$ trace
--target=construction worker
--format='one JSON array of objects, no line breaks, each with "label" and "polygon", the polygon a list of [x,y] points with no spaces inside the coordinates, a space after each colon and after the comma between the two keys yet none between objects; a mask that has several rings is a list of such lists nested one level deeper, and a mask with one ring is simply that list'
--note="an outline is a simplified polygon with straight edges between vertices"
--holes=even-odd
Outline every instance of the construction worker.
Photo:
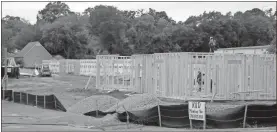
[{"label": "construction worker", "polygon": [[212,38],[214,37],[210,37],[209,46],[210,48],[210,52],[214,52],[215,47],[216,43],[216,41]]},{"label": "construction worker", "polygon": [[199,70],[198,73],[197,78],[198,88],[199,86],[198,91],[199,92],[201,92],[201,88],[202,78],[202,74]]}]

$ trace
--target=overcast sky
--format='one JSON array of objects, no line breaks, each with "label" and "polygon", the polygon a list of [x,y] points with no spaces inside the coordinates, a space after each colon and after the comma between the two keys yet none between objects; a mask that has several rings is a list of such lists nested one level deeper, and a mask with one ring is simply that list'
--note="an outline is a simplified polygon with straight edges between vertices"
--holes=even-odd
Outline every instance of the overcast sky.
[{"label": "overcast sky", "polygon": [[[275,11],[276,9],[276,2],[66,2],[67,5],[69,5],[70,9],[75,12],[83,12],[86,8],[101,4],[106,5],[112,5],[122,10],[130,10],[145,9],[152,8],[158,11],[166,11],[169,17],[172,17],[176,21],[185,21],[189,16],[194,15],[198,15],[204,12],[215,11],[219,11],[225,14],[229,11],[233,13],[237,11],[241,11],[243,12],[247,10],[255,8],[259,8],[263,10],[271,8]],[[36,22],[36,16],[39,10],[41,10],[45,7],[48,2],[2,2],[2,17],[9,15],[14,16],[18,16],[25,19],[29,21],[33,24]]]}]

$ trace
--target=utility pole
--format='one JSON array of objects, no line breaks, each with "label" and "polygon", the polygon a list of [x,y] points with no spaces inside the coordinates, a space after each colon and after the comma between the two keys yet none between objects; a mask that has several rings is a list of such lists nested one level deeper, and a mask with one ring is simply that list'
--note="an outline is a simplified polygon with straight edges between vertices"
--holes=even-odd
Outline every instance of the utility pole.
[{"label": "utility pole", "polygon": [[[277,49],[275,49],[275,63],[276,63],[275,65],[277,65]],[[275,66],[276,69],[275,70],[276,71],[276,75],[275,78],[277,78],[277,66]],[[277,79],[275,79],[276,80],[276,85],[277,85]],[[277,43],[276,45],[275,48],[277,48]],[[275,22],[277,22],[277,20],[275,19]],[[277,6],[277,2],[276,2],[276,6]],[[276,13],[275,15],[277,15]],[[276,43],[276,41],[275,42]],[[276,18],[276,17],[275,17]],[[276,28],[276,27],[275,27]]]},{"label": "utility pole", "polygon": [[4,90],[2,91],[3,93],[3,99],[5,99],[5,92],[7,89],[7,80],[8,82],[7,78],[8,80],[7,71],[7,62],[8,64],[7,57],[7,48],[4,48],[4,62],[5,68],[4,72],[5,72],[3,79],[5,79],[4,82],[5,80]]},{"label": "utility pole", "polygon": [[7,53],[7,48],[4,49],[5,57],[5,77],[6,75],[5,82],[5,90],[7,90],[7,85],[8,81],[7,83],[8,79],[7,70],[7,64],[8,66],[7,62],[8,64]]}]

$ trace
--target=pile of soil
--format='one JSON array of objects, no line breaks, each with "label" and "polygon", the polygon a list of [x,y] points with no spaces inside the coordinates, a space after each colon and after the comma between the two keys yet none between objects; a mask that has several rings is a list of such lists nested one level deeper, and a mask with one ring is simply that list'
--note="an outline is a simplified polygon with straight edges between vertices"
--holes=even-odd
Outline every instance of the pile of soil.
[{"label": "pile of soil", "polygon": [[106,112],[113,112],[111,111],[123,112],[125,111],[123,107],[124,106],[127,111],[135,111],[148,109],[158,105],[158,104],[162,105],[173,104],[175,103],[171,103],[163,102],[156,97],[155,95],[149,94],[135,94],[127,98],[122,100],[110,108],[105,111]]},{"label": "pile of soil", "polygon": [[104,111],[115,105],[118,101],[119,100],[115,98],[107,95],[95,95],[84,99],[73,105],[67,109],[68,111],[69,112],[83,114],[92,111],[97,110]]}]

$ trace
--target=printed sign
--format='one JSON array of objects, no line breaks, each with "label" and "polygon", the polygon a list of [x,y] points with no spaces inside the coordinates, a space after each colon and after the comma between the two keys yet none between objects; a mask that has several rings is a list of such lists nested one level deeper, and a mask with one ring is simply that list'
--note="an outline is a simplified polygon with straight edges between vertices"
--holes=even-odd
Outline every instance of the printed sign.
[{"label": "printed sign", "polygon": [[202,120],[204,121],[206,117],[205,116],[205,102],[189,102],[189,119],[198,120]]},{"label": "printed sign", "polygon": [[7,72],[11,73],[9,72],[11,72],[11,68],[7,68]]}]

